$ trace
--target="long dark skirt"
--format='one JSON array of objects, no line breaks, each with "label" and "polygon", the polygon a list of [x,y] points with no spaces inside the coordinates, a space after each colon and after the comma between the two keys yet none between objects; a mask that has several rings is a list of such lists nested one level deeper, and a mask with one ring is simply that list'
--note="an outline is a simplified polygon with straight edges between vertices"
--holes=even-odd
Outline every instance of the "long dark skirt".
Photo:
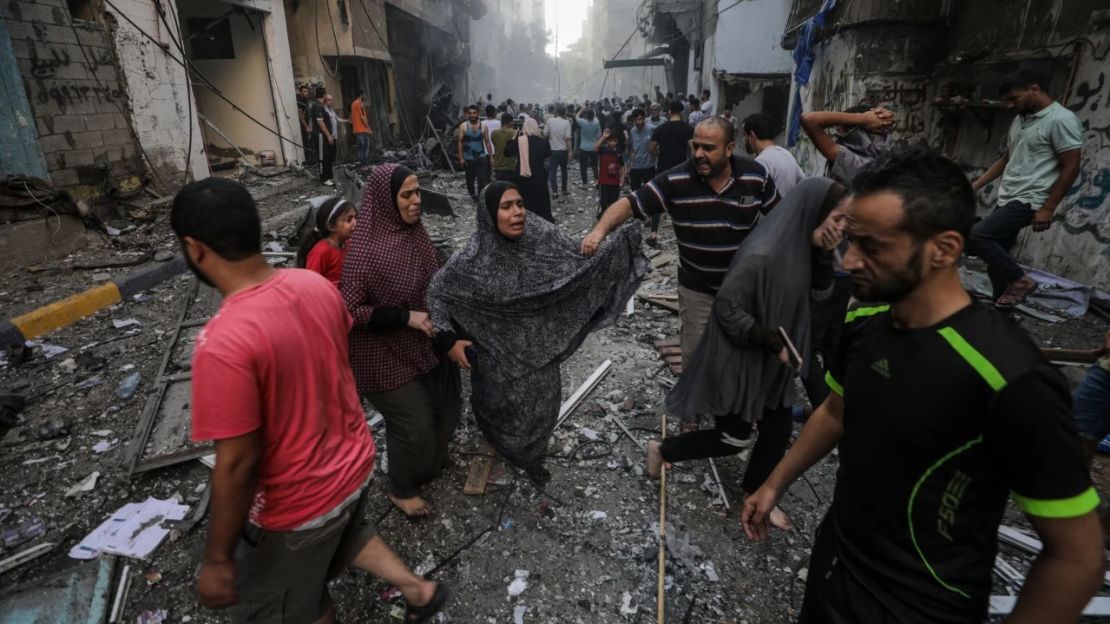
[{"label": "long dark skirt", "polygon": [[368,394],[367,399],[385,418],[390,493],[399,498],[406,499],[419,495],[420,486],[432,480],[442,468],[446,459],[448,446],[461,417],[461,381],[458,367],[445,358],[436,368],[393,391]]},{"label": "long dark skirt", "polygon": [[551,209],[551,203],[547,181],[548,176],[546,167],[532,167],[532,176],[528,178],[518,176],[514,181],[518,186],[528,212],[533,213],[551,223],[555,222]]},{"label": "long dark skirt", "polygon": [[479,428],[497,451],[515,465],[524,468],[542,465],[544,452],[557,420],[561,399],[561,379],[559,362],[554,362],[526,375],[507,381],[497,381],[482,373],[482,365],[480,357],[478,366],[471,371],[472,406]]}]

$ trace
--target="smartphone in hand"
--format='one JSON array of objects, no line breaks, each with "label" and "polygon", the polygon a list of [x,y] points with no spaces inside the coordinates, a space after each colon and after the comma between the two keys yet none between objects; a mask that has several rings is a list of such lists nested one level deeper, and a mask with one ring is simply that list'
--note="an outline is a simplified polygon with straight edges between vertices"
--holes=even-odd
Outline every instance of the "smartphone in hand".
[{"label": "smartphone in hand", "polygon": [[787,350],[787,353],[790,365],[795,371],[799,371],[802,365],[801,357],[795,346],[790,339],[785,329],[780,326],[778,329],[779,334]]}]

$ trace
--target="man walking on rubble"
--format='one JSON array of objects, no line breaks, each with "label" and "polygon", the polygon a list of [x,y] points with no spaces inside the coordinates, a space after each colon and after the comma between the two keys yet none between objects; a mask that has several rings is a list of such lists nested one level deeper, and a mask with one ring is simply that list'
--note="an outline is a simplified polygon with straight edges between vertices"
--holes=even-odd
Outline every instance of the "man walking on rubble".
[{"label": "man walking on rubble", "polygon": [[458,162],[465,168],[467,189],[473,200],[477,201],[481,192],[490,181],[491,171],[490,153],[494,152],[487,128],[480,122],[478,107],[470,104],[467,108],[467,119],[458,126],[457,149]]},{"label": "man walking on rubble", "polygon": [[997,549],[997,530],[1009,497],[1024,511],[1046,547],[1034,562],[1008,623],[1074,622],[1103,581],[1103,548],[1096,512],[1099,501],[1084,467],[1071,413],[1067,382],[1043,357],[1024,331],[987,307],[974,303],[959,281],[958,262],[975,216],[975,196],[959,166],[925,147],[915,147],[881,156],[854,177],[846,208],[846,232],[852,242],[844,260],[860,300],[890,303],[859,308],[848,313],[842,342],[826,377],[832,393],[809,419],[800,436],[761,488],[746,500],[740,517],[749,538],[764,539],[768,515],[794,480],[837,447],[840,455],[833,500],[814,541],[800,623],[981,623],[986,620]]},{"label": "man walking on rubble", "polygon": [[337,290],[324,277],[304,269],[272,269],[260,252],[261,224],[255,204],[247,190],[235,181],[213,177],[185,186],[174,199],[170,223],[183,249],[186,262],[197,278],[219,290],[224,299],[220,309],[198,336],[193,358],[192,439],[215,441],[216,464],[212,474],[211,521],[196,587],[201,603],[212,608],[229,607],[233,622],[296,623],[335,621],[326,583],[349,566],[365,570],[398,587],[408,604],[405,622],[425,622],[445,606],[447,589],[413,574],[366,521],[365,513],[375,451],[348,362],[348,335],[352,321]]},{"label": "man walking on rubble", "polygon": [[1006,308],[1017,306],[1036,290],[1038,284],[1025,273],[1009,253],[1022,229],[1031,225],[1034,232],[1046,232],[1051,226],[1056,209],[1078,176],[1082,142],[1082,127],[1075,114],[1054,100],[1047,92],[1047,79],[1023,70],[1006,77],[999,91],[1010,107],[1018,113],[1008,130],[1006,152],[972,184],[976,191],[1001,176],[995,209],[974,227],[967,248],[967,253],[981,258],[987,265],[996,306]]},{"label": "man walking on rubble", "polygon": [[[647,219],[665,212],[671,216],[679,252],[678,286],[681,349],[684,358],[689,358],[697,346],[709,316],[715,295],[722,282],[735,252],[762,215],[771,210],[780,201],[775,185],[762,165],[750,159],[732,154],[735,148],[733,126],[719,117],[710,117],[696,127],[690,145],[693,151],[685,166],[663,171],[634,193],[618,200],[608,207],[593,229],[581,242],[582,254],[593,255],[604,238],[631,217]],[[688,430],[697,423],[685,423]]]}]

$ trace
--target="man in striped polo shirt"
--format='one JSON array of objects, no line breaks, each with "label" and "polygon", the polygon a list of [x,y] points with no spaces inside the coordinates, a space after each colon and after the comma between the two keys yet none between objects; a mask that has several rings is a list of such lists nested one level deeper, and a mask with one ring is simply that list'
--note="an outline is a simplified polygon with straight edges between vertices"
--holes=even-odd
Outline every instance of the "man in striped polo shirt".
[{"label": "man in striped polo shirt", "polygon": [[643,220],[667,212],[671,217],[679,250],[678,290],[681,327],[680,342],[684,359],[688,359],[696,348],[710,313],[712,304],[735,252],[762,215],[768,212],[780,200],[774,184],[762,165],[746,157],[734,154],[734,126],[722,117],[708,117],[696,126],[691,144],[691,158],[681,164],[661,173],[635,192],[618,200],[608,207],[592,231],[582,241],[582,254],[592,255],[607,234],[633,216]]},{"label": "man in striped polo shirt", "polygon": [[848,312],[840,345],[826,375],[831,393],[805,424],[800,436],[762,486],[745,501],[741,517],[746,533],[755,540],[767,536],[766,519],[790,484],[821,458],[838,448],[839,462],[833,500],[815,537],[799,624],[979,624],[987,618],[997,551],[997,532],[1010,498],[1026,515],[1045,546],[1026,574],[1024,585],[1007,623],[1074,622],[1103,581],[1103,547],[1096,511],[1099,502],[1083,463],[1064,377],[1049,364],[1022,328],[988,307],[974,302],[961,284],[957,265],[974,220],[976,201],[960,167],[933,150],[915,147],[879,156],[853,178],[844,228],[851,244],[843,260],[859,300],[877,302]]}]

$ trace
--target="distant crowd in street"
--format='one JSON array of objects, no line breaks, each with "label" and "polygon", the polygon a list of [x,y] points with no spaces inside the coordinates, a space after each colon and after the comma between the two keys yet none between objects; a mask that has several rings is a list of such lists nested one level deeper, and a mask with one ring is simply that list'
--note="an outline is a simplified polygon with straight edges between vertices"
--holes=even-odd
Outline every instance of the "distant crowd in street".
[{"label": "distant crowd in street", "polygon": [[[541,106],[485,97],[463,109],[453,141],[475,212],[476,231],[442,263],[422,222],[420,178],[392,162],[373,167],[358,207],[337,196],[319,207],[296,262],[309,270],[274,270],[260,252],[260,219],[249,193],[236,182],[215,177],[188,185],[174,199],[171,222],[192,272],[225,295],[223,305],[197,338],[193,370],[192,437],[216,442],[211,526],[197,588],[203,605],[232,608],[236,621],[329,622],[335,618],[326,581],[352,566],[396,584],[407,604],[404,622],[427,622],[449,601],[446,587],[414,574],[376,533],[365,517],[376,452],[361,400],[375,407],[386,419],[388,501],[411,519],[438,513],[422,490],[442,473],[463,408],[461,370],[467,370],[474,422],[502,459],[540,491],[554,478],[544,459],[562,400],[561,365],[591,333],[616,322],[650,268],[642,242],[657,246],[662,215],[669,216],[678,256],[677,291],[682,372],[664,403],[679,432],[646,444],[645,474],[660,479],[674,463],[751,451],[743,476],[739,524],[751,540],[765,540],[771,527],[793,531],[783,494],[816,463],[836,452],[838,468],[832,502],[813,539],[799,623],[982,622],[987,618],[1000,522],[1011,497],[1042,542],[1008,622],[1074,622],[1104,580],[1103,538],[1090,471],[1095,445],[1110,432],[1110,334],[1075,395],[1023,329],[1005,315],[1038,288],[1009,253],[1021,230],[1045,231],[1076,176],[1083,140],[1079,121],[1047,92],[1048,77],[1023,71],[1006,76],[999,92],[1015,113],[1000,160],[972,181],[954,161],[926,146],[895,145],[895,111],[872,105],[802,113],[799,125],[827,167],[807,177],[790,151],[777,144],[781,122],[760,111],[737,120],[727,104],[717,113],[711,93],[643,96]],[[306,146],[315,145],[323,184],[330,183],[339,118],[322,89],[301,115]],[[597,188],[596,224],[578,241],[553,226],[576,160],[582,188]],[[985,261],[994,291],[989,302],[976,302],[959,279],[965,253]],[[997,179],[997,205],[979,221],[975,193]],[[791,445],[793,422],[803,426]]]}]

